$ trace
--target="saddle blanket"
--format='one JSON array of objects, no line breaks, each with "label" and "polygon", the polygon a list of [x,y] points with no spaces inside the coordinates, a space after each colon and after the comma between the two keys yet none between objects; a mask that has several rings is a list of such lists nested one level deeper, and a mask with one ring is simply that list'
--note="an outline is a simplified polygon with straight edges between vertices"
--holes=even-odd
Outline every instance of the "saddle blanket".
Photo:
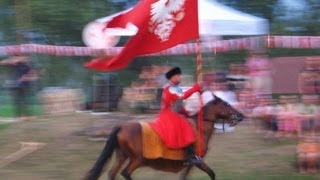
[{"label": "saddle blanket", "polygon": [[185,149],[171,149],[166,147],[158,135],[147,122],[140,121],[139,123],[140,123],[142,130],[142,146],[143,154],[144,158],[149,159],[154,159],[161,158],[173,160],[183,160],[186,158],[186,154],[184,150]]}]

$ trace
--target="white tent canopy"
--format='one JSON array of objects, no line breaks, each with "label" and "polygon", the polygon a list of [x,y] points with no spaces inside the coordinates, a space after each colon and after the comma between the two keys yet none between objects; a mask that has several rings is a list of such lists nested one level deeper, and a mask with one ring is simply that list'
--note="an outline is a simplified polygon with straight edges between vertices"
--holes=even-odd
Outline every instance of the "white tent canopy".
[{"label": "white tent canopy", "polygon": [[[210,37],[217,37],[227,35],[236,35],[240,36],[253,35],[257,35],[268,34],[268,21],[265,19],[253,16],[231,8],[224,5],[214,0],[199,0],[198,10],[199,14],[199,25],[200,35],[207,38]],[[102,39],[102,37],[106,36],[102,34],[98,35],[100,31],[96,29],[103,29],[103,27],[96,24],[104,24],[108,22],[111,18],[130,9],[128,9],[106,17],[104,17],[96,20],[90,23],[84,28],[87,33],[94,32],[97,40]],[[109,36],[130,36],[135,35],[138,29],[134,25],[129,23],[125,29],[119,28],[109,28],[103,32]],[[84,42],[89,41],[93,41],[85,38]],[[90,44],[97,44],[95,41]]]},{"label": "white tent canopy", "polygon": [[253,16],[231,8],[224,5],[214,0],[199,0],[198,10],[199,12],[199,23],[200,35],[212,35],[216,36],[227,35],[257,35],[268,34],[268,21],[265,19]]}]

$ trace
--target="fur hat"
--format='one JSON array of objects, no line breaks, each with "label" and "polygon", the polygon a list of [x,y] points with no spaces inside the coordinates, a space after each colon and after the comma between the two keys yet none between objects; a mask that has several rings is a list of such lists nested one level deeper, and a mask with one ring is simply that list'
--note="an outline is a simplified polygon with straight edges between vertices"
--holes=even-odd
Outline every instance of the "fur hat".
[{"label": "fur hat", "polygon": [[165,75],[168,80],[172,79],[170,78],[173,77],[174,75],[181,74],[182,73],[180,68],[179,67],[175,67],[173,68],[166,73]]}]

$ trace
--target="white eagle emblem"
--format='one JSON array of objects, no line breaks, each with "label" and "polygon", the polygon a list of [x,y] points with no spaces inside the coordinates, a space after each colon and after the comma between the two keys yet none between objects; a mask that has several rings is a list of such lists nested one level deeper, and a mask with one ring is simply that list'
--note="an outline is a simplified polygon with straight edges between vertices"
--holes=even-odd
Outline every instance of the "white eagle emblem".
[{"label": "white eagle emblem", "polygon": [[185,0],[159,0],[151,5],[151,18],[149,24],[149,30],[160,38],[162,42],[168,40],[174,27],[176,26],[176,22],[181,20],[183,19],[185,14],[184,11],[183,7],[185,3]]}]

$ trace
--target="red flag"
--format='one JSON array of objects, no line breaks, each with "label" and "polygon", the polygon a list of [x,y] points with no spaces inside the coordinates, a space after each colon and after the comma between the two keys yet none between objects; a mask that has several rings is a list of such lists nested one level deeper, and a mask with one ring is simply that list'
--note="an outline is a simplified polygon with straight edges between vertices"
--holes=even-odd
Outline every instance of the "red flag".
[{"label": "red flag", "polygon": [[198,17],[198,5],[197,0],[141,0],[133,9],[123,14],[121,14],[115,17],[108,23],[107,27],[125,27],[128,23],[132,23],[139,29],[136,35],[131,38],[125,45],[122,51],[116,56],[111,59],[95,59],[85,64],[86,67],[96,70],[107,71],[125,68],[132,60],[136,56],[158,52],[189,40],[199,38]]}]

